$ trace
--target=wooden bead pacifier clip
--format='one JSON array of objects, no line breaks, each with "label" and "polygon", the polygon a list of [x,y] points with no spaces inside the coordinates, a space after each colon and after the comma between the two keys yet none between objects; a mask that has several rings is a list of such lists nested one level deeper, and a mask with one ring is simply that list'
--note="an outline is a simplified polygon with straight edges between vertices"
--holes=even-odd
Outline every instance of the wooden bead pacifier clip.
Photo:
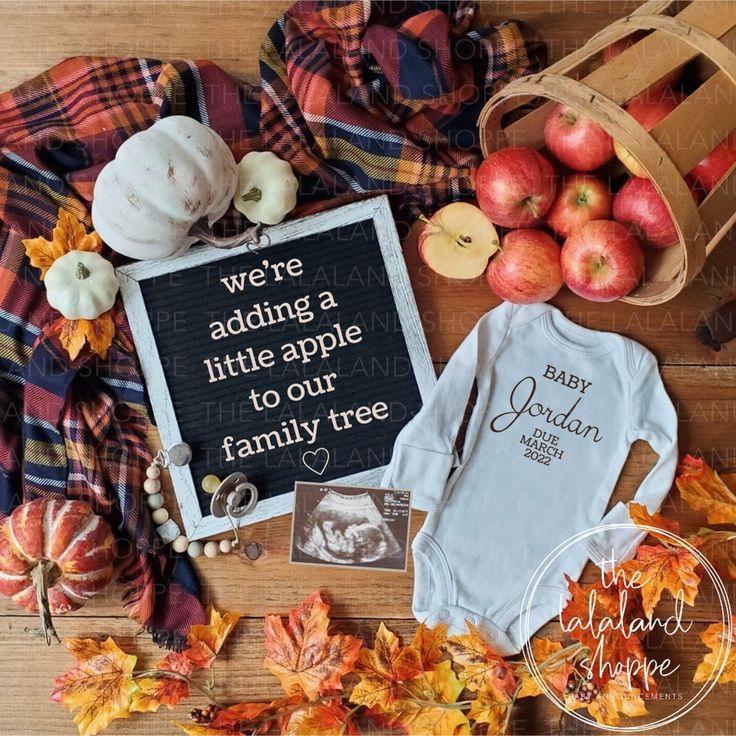
[{"label": "wooden bead pacifier clip", "polygon": [[227,539],[203,543],[197,540],[190,540],[186,537],[164,507],[164,498],[161,492],[160,471],[172,465],[179,467],[186,465],[192,460],[192,450],[188,444],[182,442],[158,451],[146,471],[144,490],[147,495],[147,504],[152,511],[152,518],[156,526],[159,537],[166,543],[171,543],[174,550],[180,553],[187,552],[190,557],[195,558],[204,555],[214,559],[219,553],[227,554],[234,548],[251,560],[257,559],[262,553],[262,546],[256,542],[247,543],[241,551],[236,521],[244,517],[254,509],[258,500],[257,489],[242,472],[232,473],[222,481],[211,473],[202,479],[202,489],[213,496],[210,505],[211,514],[218,518],[227,518],[234,534],[233,542]]}]

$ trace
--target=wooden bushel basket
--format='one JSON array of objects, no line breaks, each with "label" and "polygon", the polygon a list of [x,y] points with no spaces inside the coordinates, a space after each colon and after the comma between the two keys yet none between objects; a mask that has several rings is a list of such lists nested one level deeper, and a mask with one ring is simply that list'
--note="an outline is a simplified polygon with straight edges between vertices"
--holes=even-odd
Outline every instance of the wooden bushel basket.
[{"label": "wooden bushel basket", "polygon": [[[736,128],[736,54],[730,49],[736,49],[736,1],[695,0],[691,3],[649,0],[630,15],[605,28],[580,49],[539,73],[510,82],[486,104],[478,121],[484,155],[507,146],[544,147],[543,127],[546,118],[556,101],[565,103],[596,121],[639,161],[664,199],[676,225],[680,242],[666,249],[648,249],[644,282],[621,301],[639,305],[658,305],[675,297],[701,270],[707,257],[736,221],[736,169],[732,169],[698,206],[684,177],[700,161]],[[626,102],[686,63],[689,96],[649,134],[623,108]],[[600,53],[610,44],[643,30],[651,32],[602,66]],[[531,102],[539,105],[524,114]]]}]

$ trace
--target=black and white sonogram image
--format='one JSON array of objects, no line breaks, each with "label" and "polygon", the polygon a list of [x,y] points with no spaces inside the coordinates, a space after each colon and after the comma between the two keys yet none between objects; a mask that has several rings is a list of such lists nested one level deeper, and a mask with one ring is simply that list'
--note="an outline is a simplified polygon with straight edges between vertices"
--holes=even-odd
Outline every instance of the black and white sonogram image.
[{"label": "black and white sonogram image", "polygon": [[406,570],[410,509],[410,492],[406,491],[297,482],[295,486],[295,501],[292,531],[291,562],[311,564],[333,565],[402,571]]}]

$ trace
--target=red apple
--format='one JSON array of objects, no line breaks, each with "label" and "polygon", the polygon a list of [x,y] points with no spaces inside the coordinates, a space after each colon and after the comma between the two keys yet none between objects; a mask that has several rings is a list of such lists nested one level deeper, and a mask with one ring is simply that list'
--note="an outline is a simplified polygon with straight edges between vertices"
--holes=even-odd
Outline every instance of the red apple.
[{"label": "red apple", "polygon": [[438,210],[427,222],[418,239],[418,249],[421,260],[435,272],[448,278],[469,279],[478,277],[485,271],[489,258],[498,250],[499,242],[495,227],[488,217],[476,206],[463,202],[448,204]]},{"label": "red apple", "polygon": [[546,221],[549,227],[559,236],[566,237],[576,228],[592,220],[607,219],[611,218],[612,197],[607,184],[599,178],[588,174],[574,174],[565,178],[557,197],[548,211]]},{"label": "red apple", "polygon": [[678,235],[675,225],[664,201],[650,180],[632,176],[614,197],[613,206],[613,216],[617,222],[634,227],[648,245],[657,248],[664,248],[676,244]]},{"label": "red apple", "polygon": [[489,286],[498,296],[507,301],[518,304],[528,304],[546,301],[554,296],[562,286],[563,281],[560,260],[560,248],[550,236],[542,231],[531,229],[522,229],[509,232],[503,239],[500,251],[490,262],[486,271],[486,276]]},{"label": "red apple", "polygon": [[605,164],[613,158],[613,141],[610,135],[596,123],[567,105],[557,104],[546,119],[544,129],[544,137],[547,148],[563,164],[576,171],[591,171]]},{"label": "red apple", "polygon": [[599,220],[590,222],[575,230],[565,242],[560,256],[565,283],[576,294],[591,301],[604,302],[616,300],[627,294],[639,283],[644,271],[644,255],[638,240],[625,226],[610,220]]},{"label": "red apple", "polygon": [[476,195],[480,208],[494,223],[507,228],[529,227],[537,223],[546,213],[554,198],[556,190],[556,181],[554,169],[547,159],[534,149],[521,147],[512,147],[493,152],[480,165],[476,174]]},{"label": "red apple", "polygon": [[[641,98],[654,100],[659,98],[667,87],[673,87],[677,85],[680,79],[682,71],[682,65],[664,75],[663,77],[652,85],[641,92],[635,99]],[[603,64],[607,63],[628,48],[632,46],[640,40],[647,34],[643,31],[638,31],[627,36],[612,43],[603,50],[601,59]]]},{"label": "red apple", "polygon": [[711,192],[736,163],[736,131],[731,134],[693,168],[689,175],[691,180],[706,192]]},{"label": "red apple", "polygon": [[[625,110],[648,132],[652,130],[678,106],[684,97],[681,93],[668,90],[656,99],[640,97],[633,100],[627,104]],[[615,140],[614,147],[616,155],[620,160],[634,176],[647,177],[645,170],[623,145]]]}]

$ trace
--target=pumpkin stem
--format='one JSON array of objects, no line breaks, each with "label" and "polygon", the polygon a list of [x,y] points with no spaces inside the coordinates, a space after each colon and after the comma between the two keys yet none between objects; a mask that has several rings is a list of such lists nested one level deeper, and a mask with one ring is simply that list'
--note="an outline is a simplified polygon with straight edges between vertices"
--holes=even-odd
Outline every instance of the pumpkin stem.
[{"label": "pumpkin stem", "polygon": [[87,279],[90,275],[89,269],[85,266],[83,262],[79,261],[76,266],[75,275],[77,279],[82,280]]},{"label": "pumpkin stem", "polygon": [[51,645],[52,640],[58,643],[62,643],[53,624],[48,598],[48,586],[49,574],[55,564],[47,560],[40,560],[31,571],[31,578],[36,590],[38,610],[41,621],[42,631],[46,641],[47,645]]},{"label": "pumpkin stem", "polygon": [[252,201],[259,202],[262,197],[262,190],[256,187],[252,187],[248,192],[241,196],[241,201]]}]

